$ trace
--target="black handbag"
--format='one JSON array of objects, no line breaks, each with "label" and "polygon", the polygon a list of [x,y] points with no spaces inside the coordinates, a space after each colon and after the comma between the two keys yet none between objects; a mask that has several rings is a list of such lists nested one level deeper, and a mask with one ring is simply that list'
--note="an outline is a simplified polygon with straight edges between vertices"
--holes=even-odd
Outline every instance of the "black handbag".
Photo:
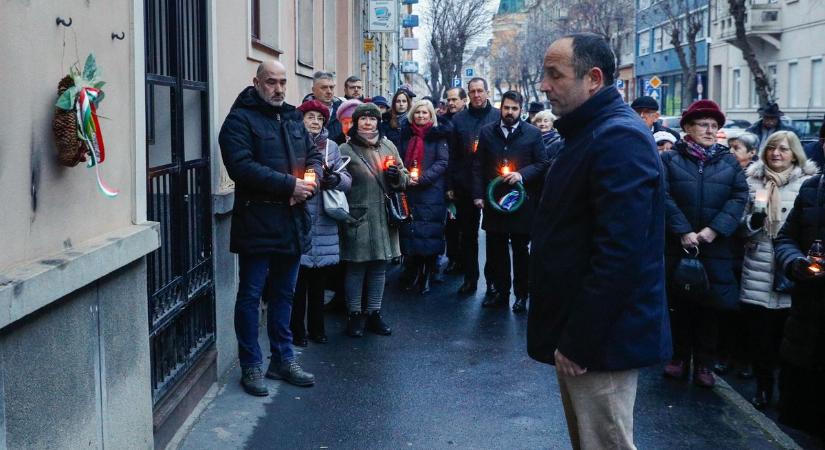
[{"label": "black handbag", "polygon": [[684,249],[686,254],[678,263],[672,275],[671,280],[674,290],[678,292],[681,296],[689,299],[698,300],[702,299],[710,290],[710,285],[706,271],[702,262],[698,259],[699,251],[698,247],[694,247],[695,255],[689,249]]},{"label": "black handbag", "polygon": [[356,153],[375,179],[383,193],[385,207],[388,219],[388,225],[392,227],[397,227],[405,223],[411,222],[413,220],[406,194],[403,192],[394,191],[388,192],[371,165],[361,154],[355,151]]}]

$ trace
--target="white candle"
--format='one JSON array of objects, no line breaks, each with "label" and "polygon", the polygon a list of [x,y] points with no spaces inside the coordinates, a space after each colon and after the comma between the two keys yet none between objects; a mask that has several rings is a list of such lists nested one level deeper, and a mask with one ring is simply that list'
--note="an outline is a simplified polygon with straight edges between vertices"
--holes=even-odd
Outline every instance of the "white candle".
[{"label": "white candle", "polygon": [[768,194],[766,189],[760,189],[755,192],[754,207],[754,211],[765,211],[767,204],[767,198]]}]

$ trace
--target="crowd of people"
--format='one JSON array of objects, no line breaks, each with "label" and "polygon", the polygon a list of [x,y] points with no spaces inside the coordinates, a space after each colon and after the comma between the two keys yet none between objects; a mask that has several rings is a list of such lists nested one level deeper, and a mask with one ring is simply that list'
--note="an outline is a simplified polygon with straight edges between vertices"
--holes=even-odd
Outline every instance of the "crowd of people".
[{"label": "crowd of people", "polygon": [[[825,270],[821,243],[825,188],[817,162],[825,161],[825,125],[818,141],[804,148],[793,130],[783,129],[777,105],[761,108],[762,119],[745,133],[723,145],[716,137],[727,118],[714,101],[696,100],[681,115],[682,134],[659,124],[659,104],[651,97],[638,97],[628,108],[613,87],[609,64],[595,60],[600,76],[570,108],[557,94],[551,111],[513,91],[503,93],[499,109],[490,102],[488,81],[474,77],[466,86],[448,89],[442,101],[416,95],[408,85],[398,89],[389,102],[382,96],[364,98],[362,80],[353,76],[345,81],[345,98],[336,98],[334,74],[316,72],[311,91],[297,108],[285,103],[286,71],[279,62],[262,63],[251,85],[240,94],[220,132],[223,161],[236,186],[230,249],[239,254],[240,278],[235,320],[244,389],[252,395],[268,395],[263,376],[309,387],[316,380],[297,363],[291,346],[328,342],[324,324],[325,288],[331,287],[347,306],[346,335],[359,338],[366,332],[387,336],[393,333],[382,312],[388,264],[401,263],[400,288],[426,296],[445,275],[464,276],[456,296],[475,294],[480,279],[478,229],[485,230],[486,254],[483,272],[487,287],[481,306],[530,313],[529,352],[538,360],[555,363],[559,371],[573,377],[594,369],[619,370],[665,361],[664,376],[713,388],[715,376],[736,369],[741,376],[755,378],[754,407],[770,406],[779,372],[780,418],[788,424],[821,433],[825,425]],[[542,289],[570,278],[579,268],[586,275],[580,286],[592,285],[625,298],[613,305],[588,305],[590,315],[569,318],[612,344],[569,331],[552,337],[536,327],[554,328],[570,306],[554,310],[537,297],[563,295]],[[267,302],[267,324],[273,358],[264,373],[257,335],[260,298]],[[634,232],[642,249],[618,248],[615,243],[584,241],[580,233],[602,233],[612,237]],[[660,284],[668,305],[663,316],[650,309],[625,314],[629,299],[657,299]],[[637,159],[622,162],[593,152],[594,127],[615,146],[608,151]],[[610,52],[600,42],[576,37],[565,51]],[[654,316],[635,343],[625,345],[636,316]],[[604,246],[611,263],[585,256],[592,245]],[[624,208],[627,194],[645,193],[645,204]],[[621,258],[631,258],[641,273],[622,273]],[[580,229],[566,229],[554,216],[565,217]],[[344,196],[348,214],[332,215]],[[653,347],[649,353],[627,349],[635,344]],[[584,197],[559,197],[564,189]],[[632,259],[634,250],[654,257]],[[544,67],[552,67],[552,46]]]}]

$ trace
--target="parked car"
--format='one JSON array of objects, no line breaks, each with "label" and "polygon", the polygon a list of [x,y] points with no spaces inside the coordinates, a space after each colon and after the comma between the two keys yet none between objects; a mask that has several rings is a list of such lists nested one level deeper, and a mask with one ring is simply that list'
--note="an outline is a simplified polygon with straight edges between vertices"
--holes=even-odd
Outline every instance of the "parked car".
[{"label": "parked car", "polygon": [[735,138],[745,132],[747,128],[752,125],[749,121],[742,119],[734,119],[728,118],[723,127],[718,130],[717,135],[717,142],[723,145],[727,145],[728,139]]},{"label": "parked car", "polygon": [[681,116],[661,116],[659,120],[661,124],[665,127],[669,128],[679,133],[684,138],[685,133],[682,129],[680,123]]},{"label": "parked car", "polygon": [[791,124],[797,131],[799,137],[803,144],[819,140],[819,130],[823,123],[823,118],[794,119],[791,120]]}]

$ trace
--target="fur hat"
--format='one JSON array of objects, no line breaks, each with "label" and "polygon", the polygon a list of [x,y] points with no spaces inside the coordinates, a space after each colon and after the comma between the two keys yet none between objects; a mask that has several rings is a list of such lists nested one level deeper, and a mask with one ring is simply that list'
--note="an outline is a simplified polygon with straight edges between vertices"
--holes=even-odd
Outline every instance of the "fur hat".
[{"label": "fur hat", "polygon": [[725,124],[726,119],[718,104],[711,100],[704,99],[702,100],[697,100],[690,105],[687,110],[683,112],[680,122],[680,126],[685,129],[686,124],[698,119],[707,117],[715,120],[720,128]]},{"label": "fur hat", "polygon": [[320,113],[324,118],[324,124],[328,123],[330,116],[330,112],[328,107],[321,102],[317,100],[308,100],[301,104],[297,109],[304,114],[310,111],[315,111]]},{"label": "fur hat", "polygon": [[379,109],[375,104],[371,103],[365,103],[357,106],[352,114],[353,125],[357,123],[360,117],[373,117],[380,121],[381,119],[381,113]]},{"label": "fur hat", "polygon": [[351,117],[356,108],[363,103],[358,99],[350,99],[345,101],[339,106],[337,110],[336,115],[340,122],[341,119]]}]

